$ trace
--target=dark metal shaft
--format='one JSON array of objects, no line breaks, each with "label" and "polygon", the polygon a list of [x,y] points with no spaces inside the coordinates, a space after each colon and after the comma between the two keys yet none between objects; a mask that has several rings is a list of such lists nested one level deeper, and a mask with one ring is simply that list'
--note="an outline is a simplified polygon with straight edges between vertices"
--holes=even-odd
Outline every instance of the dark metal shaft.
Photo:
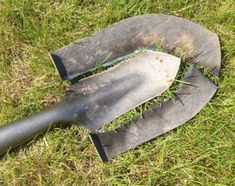
[{"label": "dark metal shaft", "polygon": [[9,148],[14,147],[30,139],[36,135],[45,131],[51,126],[52,127],[60,121],[64,121],[69,118],[65,118],[64,116],[67,115],[66,111],[63,105],[58,105],[52,109],[45,111],[39,113],[31,116],[26,119],[17,121],[0,127],[0,154],[2,154],[9,150]]}]

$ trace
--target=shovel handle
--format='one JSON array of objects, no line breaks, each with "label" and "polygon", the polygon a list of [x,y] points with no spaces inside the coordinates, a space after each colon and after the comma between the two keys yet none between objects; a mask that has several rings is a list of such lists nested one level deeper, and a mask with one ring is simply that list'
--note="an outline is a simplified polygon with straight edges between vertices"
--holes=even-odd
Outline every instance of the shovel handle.
[{"label": "shovel handle", "polygon": [[64,110],[62,106],[58,105],[49,110],[38,113],[27,118],[22,120],[16,121],[6,125],[0,126],[0,154],[2,154],[6,152],[11,148],[13,148],[31,139],[38,134],[43,132],[47,130],[51,127],[55,126],[59,121],[63,121]]}]

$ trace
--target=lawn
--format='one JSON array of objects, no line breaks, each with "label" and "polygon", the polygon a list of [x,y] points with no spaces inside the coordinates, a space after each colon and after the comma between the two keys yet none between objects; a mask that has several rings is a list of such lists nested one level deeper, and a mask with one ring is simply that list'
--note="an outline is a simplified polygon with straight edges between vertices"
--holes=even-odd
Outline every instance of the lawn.
[{"label": "lawn", "polygon": [[14,151],[3,156],[0,160],[0,185],[140,185],[235,185],[235,5],[233,0],[192,0],[188,1],[182,0],[77,0],[66,1],[26,0],[0,0],[0,123],[5,124],[33,113],[40,111],[49,107],[60,100],[68,83],[60,80],[49,57],[48,53],[64,46],[75,40],[80,39],[125,18],[146,13],[162,13],[185,18],[197,23],[218,34],[221,43],[222,57],[222,66],[217,84],[218,90],[215,96],[204,109],[186,124],[128,152],[117,157],[105,164],[100,161],[93,146],[90,142],[87,131],[73,126],[69,128],[56,128],[36,138],[24,147],[19,148]]}]

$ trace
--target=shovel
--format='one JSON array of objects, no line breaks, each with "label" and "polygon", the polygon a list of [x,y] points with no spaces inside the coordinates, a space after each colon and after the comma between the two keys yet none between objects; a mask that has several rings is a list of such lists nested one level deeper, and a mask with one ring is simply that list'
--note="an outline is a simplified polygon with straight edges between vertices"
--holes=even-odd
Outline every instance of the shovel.
[{"label": "shovel", "polygon": [[62,101],[50,109],[21,120],[0,127],[0,154],[3,154],[11,148],[23,143],[38,134],[59,123],[74,123],[89,130],[94,130],[99,128],[133,108],[161,94],[166,90],[167,90],[174,80],[180,64],[180,59],[171,55],[155,51],[147,50],[142,53],[116,65],[101,73],[82,79],[70,87],[67,94]]},{"label": "shovel", "polygon": [[157,43],[164,51],[170,51],[177,56],[182,56],[193,63],[189,68],[183,79],[189,84],[180,83],[178,91],[174,93],[176,98],[174,101],[170,99],[161,102],[145,112],[141,117],[135,119],[131,122],[125,123],[121,126],[113,130],[106,132],[92,132],[90,136],[102,161],[106,162],[117,155],[137,146],[173,129],[185,123],[196,115],[210,100],[216,92],[217,87],[194,66],[194,64],[199,65],[205,69],[208,69],[214,76],[218,76],[221,64],[221,53],[219,39],[216,34],[199,25],[185,19],[173,16],[158,14],[148,14],[131,17],[114,24],[95,33],[90,36],[74,42],[50,54],[62,80],[72,79],[77,76],[96,67],[98,61],[107,61],[103,66],[107,66],[116,61],[111,59],[119,59],[120,57],[128,55],[140,47],[147,48],[155,48]]},{"label": "shovel", "polygon": [[[94,130],[99,128],[122,114],[148,100],[159,95],[169,87],[178,69],[179,59],[175,57],[165,54],[151,51],[147,51],[139,56],[126,61],[104,72],[82,80],[71,87],[68,94],[64,98],[61,103],[49,110],[30,117],[24,120],[0,127],[0,154],[5,152],[11,147],[13,147],[31,138],[35,135],[46,130],[59,122],[65,123],[70,121],[90,130]],[[221,64],[221,54],[218,36],[214,33],[194,23],[184,19],[173,16],[158,14],[148,14],[133,17],[123,20],[90,36],[79,41],[76,41],[50,54],[53,61],[62,80],[70,80],[95,68],[102,61],[106,62],[101,66],[107,66],[112,65],[119,61],[126,58],[131,53],[140,47],[152,49],[157,43],[164,49],[173,53],[177,56],[181,56],[185,53],[184,57],[188,60],[205,68],[210,70],[214,76],[218,76]],[[117,155],[137,146],[173,129],[183,124],[195,116],[210,100],[216,92],[217,87],[192,64],[183,78],[188,84],[179,83],[179,90],[175,92],[176,100],[165,100],[143,113],[142,117],[136,118],[131,122],[125,123],[121,126],[111,131],[102,133],[103,132],[93,131],[89,134],[102,161],[106,162]],[[156,69],[153,61],[160,62]],[[167,61],[170,62],[168,67],[162,67]],[[163,73],[169,72],[168,77]]]}]

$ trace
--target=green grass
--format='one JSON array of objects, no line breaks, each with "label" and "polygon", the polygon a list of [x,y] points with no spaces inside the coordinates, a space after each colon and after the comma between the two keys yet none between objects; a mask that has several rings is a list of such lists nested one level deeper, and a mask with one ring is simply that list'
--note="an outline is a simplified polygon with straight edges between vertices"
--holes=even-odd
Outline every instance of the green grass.
[{"label": "green grass", "polygon": [[167,133],[150,142],[119,156],[106,164],[100,162],[85,130],[74,127],[63,129],[57,128],[39,137],[25,147],[4,156],[0,161],[0,185],[118,185],[122,184],[129,185],[235,185],[235,67],[235,5],[233,0],[213,0],[201,1],[170,0],[166,1],[144,0],[80,0],[76,1],[16,0],[0,0],[0,123],[4,124],[23,117],[49,107],[62,98],[64,89],[68,84],[61,82],[48,56],[48,52],[59,48],[77,39],[82,38],[115,22],[131,16],[147,13],[163,13],[186,18],[199,24],[218,34],[221,42],[222,54],[222,68],[220,74],[220,79],[215,81],[219,87],[216,94],[209,104],[195,117],[185,125]]}]

